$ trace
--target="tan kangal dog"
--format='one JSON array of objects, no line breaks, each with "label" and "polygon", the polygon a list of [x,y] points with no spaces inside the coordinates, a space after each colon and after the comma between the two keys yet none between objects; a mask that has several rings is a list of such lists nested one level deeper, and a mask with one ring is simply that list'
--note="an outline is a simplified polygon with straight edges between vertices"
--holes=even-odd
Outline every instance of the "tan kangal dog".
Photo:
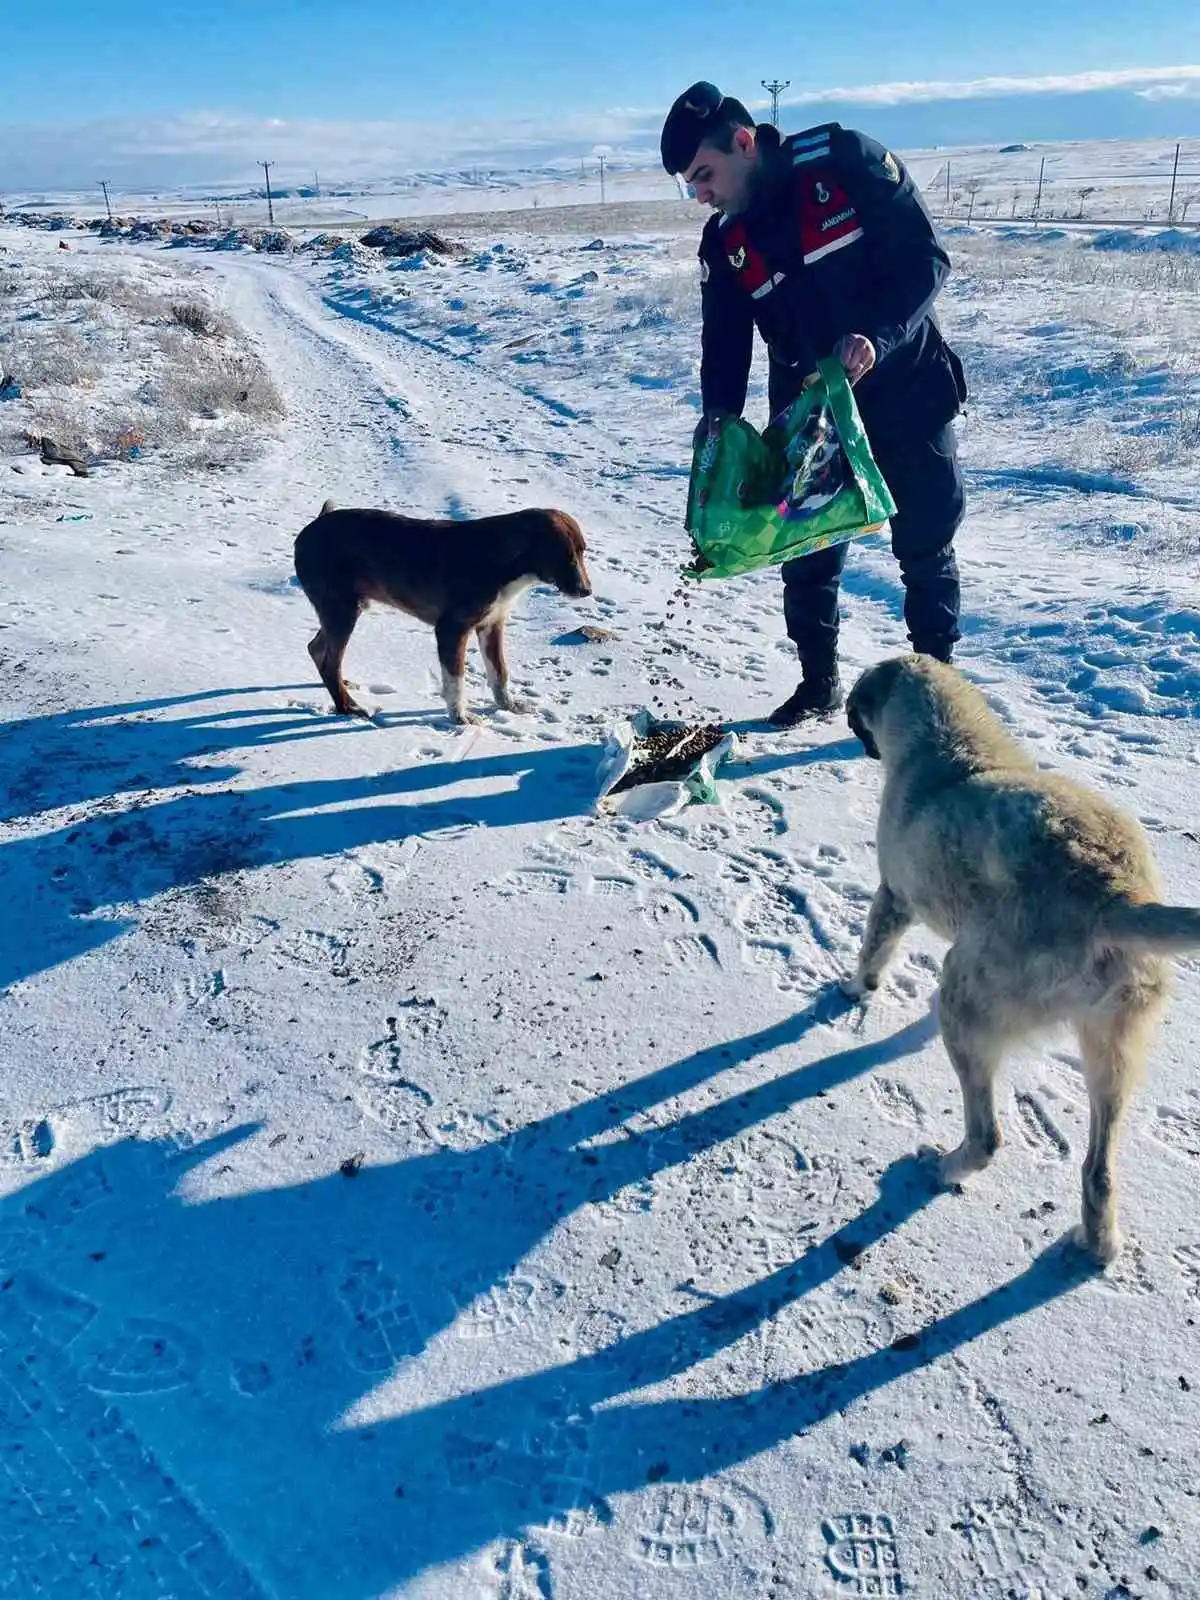
[{"label": "tan kangal dog", "polygon": [[1143,1071],[1148,1044],[1168,994],[1168,953],[1200,945],[1200,909],[1163,906],[1157,868],[1144,832],[1130,816],[1073,780],[1041,772],[1001,725],[979,692],[952,668],[922,656],[885,660],[862,675],[848,697],[847,720],[869,755],[883,762],[885,779],[877,835],[880,885],[872,905],[856,976],[846,988],[857,997],[875,989],[902,934],[916,920],[951,942],[940,983],[940,1026],[964,1096],[965,1138],[942,1162],[942,1177],[951,1184],[989,1164],[1002,1140],[994,1105],[994,1077],[1007,1050],[1025,1036],[1058,1022],[1070,1023],[1077,1034],[1091,1105],[1090,1137],[1082,1173],[1082,1244],[1104,1263],[1120,1252],[1113,1159],[1121,1118]]}]

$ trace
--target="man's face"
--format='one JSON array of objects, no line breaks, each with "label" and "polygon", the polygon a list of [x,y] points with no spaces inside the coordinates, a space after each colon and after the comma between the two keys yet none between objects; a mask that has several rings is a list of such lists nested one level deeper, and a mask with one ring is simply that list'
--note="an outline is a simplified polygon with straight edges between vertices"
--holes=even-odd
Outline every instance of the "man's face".
[{"label": "man's face", "polygon": [[758,151],[753,132],[745,127],[734,130],[733,149],[727,153],[706,142],[700,145],[690,165],[682,176],[697,201],[727,215],[736,215],[745,210],[749,202],[753,175],[757,164]]}]

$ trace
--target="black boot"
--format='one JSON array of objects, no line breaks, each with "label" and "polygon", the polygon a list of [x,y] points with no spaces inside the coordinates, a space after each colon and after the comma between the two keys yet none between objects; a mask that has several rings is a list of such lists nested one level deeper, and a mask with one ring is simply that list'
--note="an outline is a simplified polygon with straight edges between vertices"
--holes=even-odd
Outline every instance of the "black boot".
[{"label": "black boot", "polygon": [[790,728],[803,722],[829,716],[842,706],[844,697],[836,665],[814,672],[806,663],[802,681],[790,697],[770,713],[768,720],[776,728]]},{"label": "black boot", "polygon": [[951,664],[953,652],[953,642],[945,639],[936,639],[913,644],[914,653],[927,656],[946,664]]}]

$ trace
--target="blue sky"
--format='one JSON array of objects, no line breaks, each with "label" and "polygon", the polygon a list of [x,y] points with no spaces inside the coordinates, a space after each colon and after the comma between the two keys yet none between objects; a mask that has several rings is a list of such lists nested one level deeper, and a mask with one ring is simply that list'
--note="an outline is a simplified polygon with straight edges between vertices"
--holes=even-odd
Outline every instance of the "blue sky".
[{"label": "blue sky", "polygon": [[[835,115],[903,145],[1029,138],[1200,134],[1200,69],[1182,76],[1175,70],[1200,61],[1200,6],[1193,0],[1097,0],[1077,24],[1053,19],[1067,10],[1027,0],[965,10],[961,0],[919,0],[904,7],[844,0],[835,8],[675,0],[606,0],[603,5],[565,6],[558,0],[390,0],[210,0],[206,5],[63,0],[43,9],[11,0],[0,23],[0,58],[5,65],[0,134],[0,184],[88,182],[98,161],[134,176],[177,170],[180,181],[234,176],[262,153],[302,166],[398,169],[495,160],[496,166],[579,153],[602,141],[630,151],[652,151],[662,111],[682,86],[703,75],[746,99],[769,75],[791,80],[785,100],[842,89],[845,94],[788,108],[783,121],[794,127]],[[992,81],[998,75],[1020,81],[1005,93]],[[1111,73],[1142,74],[1113,84]]]}]

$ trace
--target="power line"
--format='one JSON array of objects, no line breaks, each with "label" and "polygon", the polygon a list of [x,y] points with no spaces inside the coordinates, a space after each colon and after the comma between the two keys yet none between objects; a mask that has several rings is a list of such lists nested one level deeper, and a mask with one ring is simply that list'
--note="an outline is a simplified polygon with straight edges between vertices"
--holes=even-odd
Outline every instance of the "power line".
[{"label": "power line", "polygon": [[264,170],[266,182],[266,194],[268,206],[269,225],[274,227],[273,201],[269,177],[270,168],[274,163],[266,161],[262,161],[258,163]]},{"label": "power line", "polygon": [[778,103],[780,94],[790,86],[790,80],[761,80],[763,88],[767,90],[772,99],[772,114],[771,119],[774,126],[778,127]]}]

